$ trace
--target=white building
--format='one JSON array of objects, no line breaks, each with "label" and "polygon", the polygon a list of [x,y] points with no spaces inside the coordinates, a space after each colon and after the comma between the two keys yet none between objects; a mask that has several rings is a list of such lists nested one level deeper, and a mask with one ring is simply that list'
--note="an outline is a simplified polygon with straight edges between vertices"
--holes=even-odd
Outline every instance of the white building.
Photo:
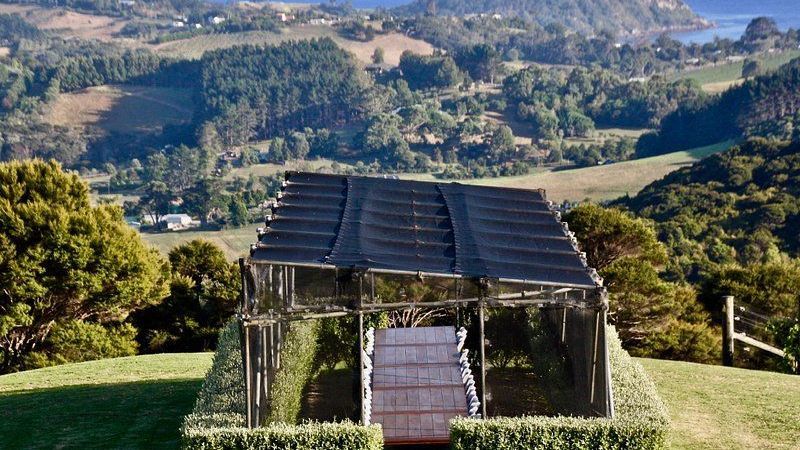
[{"label": "white building", "polygon": [[216,25],[223,23],[226,19],[225,17],[217,16],[212,16],[214,17],[209,17],[208,20],[211,24]]},{"label": "white building", "polygon": [[168,214],[160,217],[160,223],[163,224],[166,229],[173,231],[186,229],[194,227],[199,225],[199,221],[193,220],[189,215],[185,214]]}]

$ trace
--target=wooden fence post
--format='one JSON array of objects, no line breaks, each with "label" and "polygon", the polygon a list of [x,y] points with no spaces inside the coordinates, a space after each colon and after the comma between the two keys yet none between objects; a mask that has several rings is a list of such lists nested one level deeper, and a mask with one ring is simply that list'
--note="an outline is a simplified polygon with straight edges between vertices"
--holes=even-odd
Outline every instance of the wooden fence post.
[{"label": "wooden fence post", "polygon": [[734,296],[723,296],[724,306],[723,310],[725,317],[724,324],[723,347],[723,365],[732,367],[734,364]]}]

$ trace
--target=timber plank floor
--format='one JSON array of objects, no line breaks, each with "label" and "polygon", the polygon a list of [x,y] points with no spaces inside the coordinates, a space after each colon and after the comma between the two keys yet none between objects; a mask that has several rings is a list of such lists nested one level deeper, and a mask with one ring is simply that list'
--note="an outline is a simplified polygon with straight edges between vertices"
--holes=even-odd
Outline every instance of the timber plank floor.
[{"label": "timber plank floor", "polygon": [[467,416],[467,406],[464,386],[460,374],[459,357],[456,346],[455,329],[451,327],[418,327],[416,328],[376,329],[373,380],[372,422],[383,425],[384,439],[387,445],[406,444],[449,443],[449,421],[456,416]]}]

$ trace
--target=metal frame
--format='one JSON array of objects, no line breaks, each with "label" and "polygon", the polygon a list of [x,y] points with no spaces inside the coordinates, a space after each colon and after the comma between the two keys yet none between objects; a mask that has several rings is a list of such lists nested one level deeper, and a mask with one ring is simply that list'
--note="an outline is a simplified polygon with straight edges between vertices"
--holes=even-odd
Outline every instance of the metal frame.
[{"label": "metal frame", "polygon": [[[487,418],[486,399],[485,309],[499,307],[563,307],[565,312],[562,327],[566,327],[566,311],[570,308],[597,310],[594,343],[590,395],[593,401],[597,366],[598,345],[603,345],[604,355],[608,356],[606,344],[598,341],[600,319],[605,327],[608,301],[605,289],[600,286],[591,286],[533,282],[528,280],[477,278],[451,273],[433,273],[350,267],[338,267],[327,264],[301,264],[272,261],[239,259],[242,276],[242,287],[239,319],[241,324],[243,359],[247,405],[247,426],[251,428],[260,426],[265,418],[262,412],[267,410],[274,374],[280,366],[280,348],[283,334],[292,321],[332,317],[357,316],[359,325],[359,379],[361,399],[364,395],[362,351],[364,347],[363,315],[367,313],[415,308],[456,308],[471,306],[478,308],[480,343],[480,393],[483,417]],[[455,292],[459,292],[460,282],[468,280],[478,288],[478,297],[456,298],[432,302],[410,302],[376,303],[374,274],[409,276],[419,279],[429,278],[452,279],[456,283]],[[358,283],[356,299],[350,306],[323,305],[319,306],[295,305],[295,268],[342,271]],[[256,282],[266,282],[279,303],[264,311],[259,310]],[[533,289],[515,293],[491,295],[492,282],[529,286]],[[608,409],[613,416],[613,395],[611,389],[609,368],[607,363],[605,377],[609,397]],[[253,277],[253,286],[249,283],[253,268],[258,272],[268,271],[268,280],[257,280]],[[342,296],[339,283],[335,281],[332,287],[336,298]],[[370,289],[365,293],[364,282],[365,276],[370,276]],[[364,421],[364,409],[362,404],[360,420]],[[280,268],[277,272],[277,280],[273,279],[275,268]],[[254,337],[251,329],[258,330]]]}]

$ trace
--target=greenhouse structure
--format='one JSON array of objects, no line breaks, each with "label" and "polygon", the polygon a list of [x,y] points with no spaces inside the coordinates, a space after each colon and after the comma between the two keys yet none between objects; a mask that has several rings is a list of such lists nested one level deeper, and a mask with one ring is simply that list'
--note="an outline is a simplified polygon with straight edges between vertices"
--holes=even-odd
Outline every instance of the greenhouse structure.
[{"label": "greenhouse structure", "polygon": [[[530,347],[526,361],[549,359],[558,363],[557,370],[548,370],[564,394],[554,413],[587,417],[613,417],[614,409],[606,334],[607,296],[600,277],[590,268],[573,235],[543,191],[287,171],[286,178],[249,258],[240,260],[243,283],[240,309],[248,427],[265,425],[273,381],[281,366],[282,345],[286,332],[296,321],[351,316],[359,324],[356,387],[359,393],[358,417],[363,424],[381,423],[387,444],[417,444],[447,442],[447,421],[454,416],[485,418],[492,413],[486,406],[502,400],[487,387],[488,355],[503,344],[486,339],[486,315],[502,309],[521,311],[537,321],[540,345]],[[445,311],[436,322],[413,328],[368,328],[364,320],[373,314],[407,311]]]}]

